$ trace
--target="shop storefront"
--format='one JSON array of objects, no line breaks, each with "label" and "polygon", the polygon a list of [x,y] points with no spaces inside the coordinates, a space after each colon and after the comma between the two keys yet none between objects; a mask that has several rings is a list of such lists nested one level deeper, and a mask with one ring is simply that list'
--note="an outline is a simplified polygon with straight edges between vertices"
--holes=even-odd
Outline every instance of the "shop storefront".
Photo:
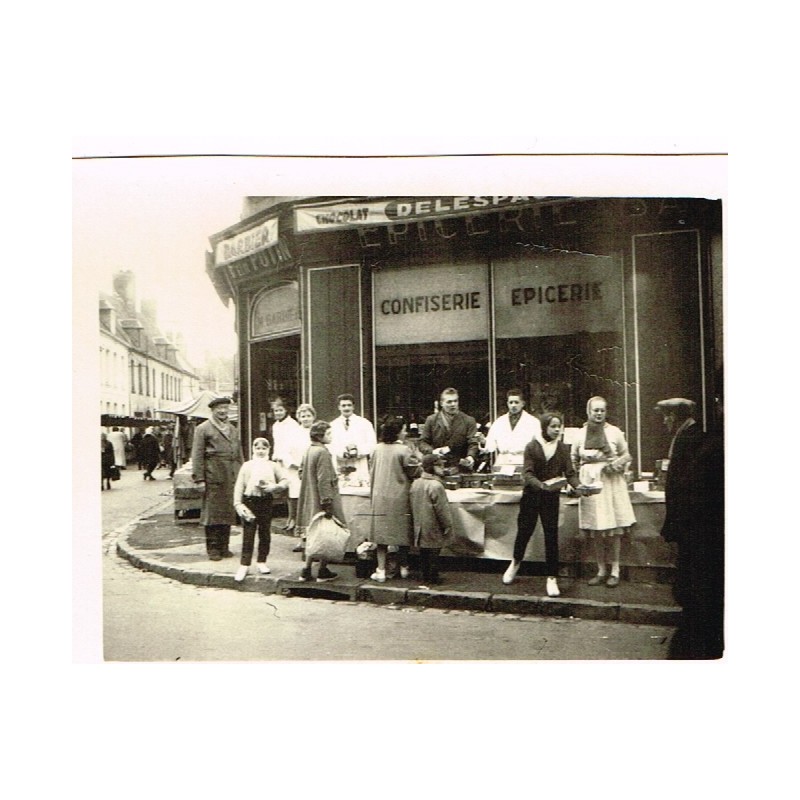
[{"label": "shop storefront", "polygon": [[[663,397],[686,396],[696,400],[704,426],[714,425],[722,392],[722,202],[713,199],[488,197],[250,198],[252,214],[214,237],[206,268],[222,299],[235,302],[240,346],[240,403],[243,443],[271,429],[269,400],[280,394],[291,406],[311,402],[322,420],[336,417],[336,395],[347,391],[357,397],[356,410],[373,421],[390,412],[420,424],[433,411],[442,388],[458,388],[461,408],[480,422],[493,420],[505,411],[505,392],[513,386],[523,390],[530,411],[562,410],[568,428],[583,425],[587,398],[600,394],[608,399],[609,420],[625,431],[633,457],[633,478],[645,477],[668,452],[669,438],[652,406]],[[487,557],[505,557],[505,549],[475,545],[470,550]]]}]

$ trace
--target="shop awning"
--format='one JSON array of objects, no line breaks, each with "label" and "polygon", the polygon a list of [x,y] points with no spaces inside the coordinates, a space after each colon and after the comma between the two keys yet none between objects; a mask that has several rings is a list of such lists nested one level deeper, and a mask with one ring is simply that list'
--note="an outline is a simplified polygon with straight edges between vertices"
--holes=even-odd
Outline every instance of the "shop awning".
[{"label": "shop awning", "polygon": [[[209,390],[204,390],[196,397],[181,407],[169,409],[158,409],[158,413],[167,413],[192,417],[207,419],[212,416],[208,403],[217,397],[224,396],[215,393]],[[231,422],[238,420],[238,407],[232,403],[229,412],[229,419]]]},{"label": "shop awning", "polygon": [[101,414],[101,420],[100,425],[104,427],[146,427],[158,425],[162,425],[167,421],[165,420],[107,414]]}]

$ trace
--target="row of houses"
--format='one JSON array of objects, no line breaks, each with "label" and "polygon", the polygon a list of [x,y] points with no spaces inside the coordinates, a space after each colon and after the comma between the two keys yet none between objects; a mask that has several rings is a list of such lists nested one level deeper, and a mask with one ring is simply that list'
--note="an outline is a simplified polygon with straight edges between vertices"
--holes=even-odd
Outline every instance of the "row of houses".
[{"label": "row of houses", "polygon": [[101,292],[99,296],[100,424],[133,419],[147,420],[171,418],[165,411],[182,406],[203,388],[201,379],[183,355],[183,342],[180,333],[164,334],[158,326],[156,301],[148,299],[137,302],[135,275],[130,271],[120,271],[113,276],[113,293]]}]

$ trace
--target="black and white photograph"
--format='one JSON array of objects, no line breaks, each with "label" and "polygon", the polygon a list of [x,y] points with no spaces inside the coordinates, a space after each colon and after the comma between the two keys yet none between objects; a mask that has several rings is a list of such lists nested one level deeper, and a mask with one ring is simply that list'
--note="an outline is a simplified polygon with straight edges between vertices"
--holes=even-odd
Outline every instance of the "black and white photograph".
[{"label": "black and white photograph", "polygon": [[[413,163],[399,159],[286,160],[278,157],[83,153],[74,158],[74,280],[93,315],[80,320],[80,333],[98,360],[95,411],[101,441],[100,478],[79,503],[100,506],[100,540],[77,533],[79,549],[101,549],[102,659],[107,662],[455,662],[724,660],[725,486],[724,153],[682,158],[655,155],[601,160],[587,156],[444,157]],[[579,176],[600,174],[605,191],[581,191]]]}]

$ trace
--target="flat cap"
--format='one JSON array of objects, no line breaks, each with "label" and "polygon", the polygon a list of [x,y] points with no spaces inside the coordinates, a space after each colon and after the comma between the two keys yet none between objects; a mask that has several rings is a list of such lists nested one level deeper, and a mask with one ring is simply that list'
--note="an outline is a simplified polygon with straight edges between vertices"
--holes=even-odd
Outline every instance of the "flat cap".
[{"label": "flat cap", "polygon": [[220,405],[227,404],[231,404],[231,399],[227,397],[218,397],[220,398],[215,398],[208,403],[208,407],[213,408]]},{"label": "flat cap", "polygon": [[663,413],[676,412],[691,415],[695,412],[696,404],[694,401],[684,398],[670,398],[658,402],[655,407],[655,410]]}]

